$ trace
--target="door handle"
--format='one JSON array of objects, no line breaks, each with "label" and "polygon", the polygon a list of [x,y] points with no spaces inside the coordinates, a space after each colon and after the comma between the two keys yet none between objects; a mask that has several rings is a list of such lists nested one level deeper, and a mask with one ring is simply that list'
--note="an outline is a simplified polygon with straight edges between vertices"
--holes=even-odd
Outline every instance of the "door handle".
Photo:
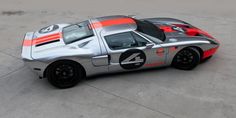
[{"label": "door handle", "polygon": [[92,57],[92,62],[94,66],[105,66],[109,64],[108,61],[108,57],[110,56],[106,55],[101,55],[103,56],[98,56]]}]

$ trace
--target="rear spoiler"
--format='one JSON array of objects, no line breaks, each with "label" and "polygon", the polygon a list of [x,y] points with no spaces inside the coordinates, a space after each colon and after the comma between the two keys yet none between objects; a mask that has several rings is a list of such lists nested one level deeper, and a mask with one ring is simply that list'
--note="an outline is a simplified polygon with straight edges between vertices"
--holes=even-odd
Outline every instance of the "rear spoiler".
[{"label": "rear spoiler", "polygon": [[24,60],[33,60],[32,55],[31,57],[32,46],[33,42],[34,32],[27,32],[25,35],[22,46],[22,51],[21,56],[23,59]]}]

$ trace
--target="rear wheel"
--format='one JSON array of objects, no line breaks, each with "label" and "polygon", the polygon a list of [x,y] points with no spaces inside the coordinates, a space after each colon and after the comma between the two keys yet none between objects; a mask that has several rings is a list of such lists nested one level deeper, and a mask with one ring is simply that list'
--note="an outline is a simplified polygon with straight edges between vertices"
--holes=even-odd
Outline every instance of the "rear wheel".
[{"label": "rear wheel", "polygon": [[78,84],[79,80],[81,80],[83,76],[82,66],[81,68],[80,65],[75,62],[69,61],[59,61],[57,62],[56,62],[50,66],[47,72],[47,77],[49,82],[54,86],[58,88],[64,89],[65,88],[69,88],[74,86]]},{"label": "rear wheel", "polygon": [[184,70],[190,70],[194,68],[199,64],[200,60],[200,54],[197,49],[193,48],[189,48],[191,47],[187,48],[186,48],[178,52],[174,58],[173,63],[172,61],[172,65],[176,68]]}]

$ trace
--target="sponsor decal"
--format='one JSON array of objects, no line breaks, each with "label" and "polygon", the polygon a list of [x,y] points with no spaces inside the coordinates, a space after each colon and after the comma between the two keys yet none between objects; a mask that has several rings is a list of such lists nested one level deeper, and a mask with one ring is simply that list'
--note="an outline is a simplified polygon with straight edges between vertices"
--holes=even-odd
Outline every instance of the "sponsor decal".
[{"label": "sponsor decal", "polygon": [[121,54],[119,61],[121,67],[128,70],[132,69],[136,69],[141,67],[145,64],[146,60],[146,56],[144,52],[142,50],[134,49],[130,49],[132,50],[128,50]]},{"label": "sponsor decal", "polygon": [[178,47],[169,47],[169,52],[175,52],[177,48]]},{"label": "sponsor decal", "polygon": [[165,52],[164,48],[159,48],[156,50],[156,54],[161,57],[164,56],[164,50]]}]

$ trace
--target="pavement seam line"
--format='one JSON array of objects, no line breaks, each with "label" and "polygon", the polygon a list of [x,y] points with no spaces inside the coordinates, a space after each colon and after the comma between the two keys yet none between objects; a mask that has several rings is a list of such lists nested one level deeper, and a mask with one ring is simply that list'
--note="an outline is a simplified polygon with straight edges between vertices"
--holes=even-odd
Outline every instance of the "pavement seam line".
[{"label": "pavement seam line", "polygon": [[24,65],[20,67],[16,69],[15,69],[12,71],[4,75],[0,76],[0,79],[2,79],[13,73],[17,72],[25,68],[25,65]]},{"label": "pavement seam line", "polygon": [[113,93],[109,92],[94,86],[89,84],[87,82],[84,84],[88,86],[96,89],[107,94],[117,97],[121,99],[129,102],[135,104],[144,108],[150,110],[154,112],[156,112],[168,117],[172,118],[176,118],[176,117],[171,115],[167,113],[161,112],[163,111],[156,110],[150,107],[144,105],[131,100],[124,97],[122,97]]},{"label": "pavement seam line", "polygon": [[17,57],[5,52],[1,51],[0,52],[1,53],[11,57],[16,58],[18,60],[23,60],[21,58]]}]

